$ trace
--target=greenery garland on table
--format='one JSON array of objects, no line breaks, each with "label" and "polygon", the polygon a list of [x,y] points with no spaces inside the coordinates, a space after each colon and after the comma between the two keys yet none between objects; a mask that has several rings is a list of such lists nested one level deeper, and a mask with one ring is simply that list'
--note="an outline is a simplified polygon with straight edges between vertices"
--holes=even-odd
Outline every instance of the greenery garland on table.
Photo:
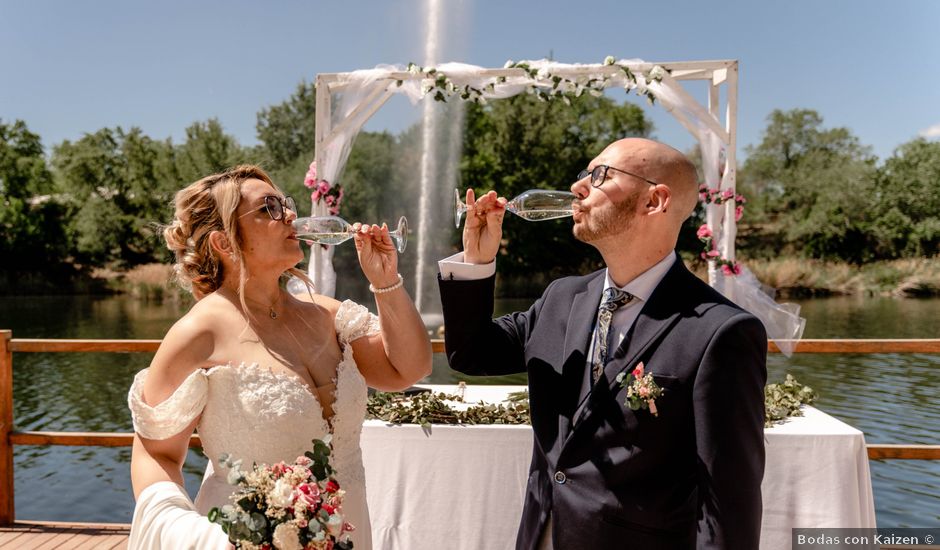
[{"label": "greenery garland on table", "polygon": [[397,424],[419,424],[423,427],[428,427],[432,424],[530,424],[528,395],[528,391],[510,393],[504,404],[489,404],[481,402],[464,410],[454,409],[447,401],[460,402],[464,401],[461,395],[427,392],[409,396],[399,393],[377,392],[369,397],[367,405],[367,418],[374,418]]},{"label": "greenery garland on table", "polygon": [[[369,397],[367,408],[367,417],[395,424],[419,424],[423,427],[428,427],[432,424],[499,424],[530,424],[528,390],[510,393],[503,404],[489,404],[481,402],[464,410],[455,409],[448,402],[465,402],[460,395],[428,392],[410,396],[399,393],[377,392]],[[765,387],[765,427],[770,427],[790,417],[802,416],[801,405],[813,403],[818,397],[813,389],[800,383],[788,373],[784,382],[769,384]]]},{"label": "greenery garland on table", "polygon": [[788,373],[784,382],[765,385],[765,427],[770,427],[775,424],[782,423],[786,418],[802,416],[801,405],[813,403],[818,396],[813,389],[798,382],[792,375]]}]

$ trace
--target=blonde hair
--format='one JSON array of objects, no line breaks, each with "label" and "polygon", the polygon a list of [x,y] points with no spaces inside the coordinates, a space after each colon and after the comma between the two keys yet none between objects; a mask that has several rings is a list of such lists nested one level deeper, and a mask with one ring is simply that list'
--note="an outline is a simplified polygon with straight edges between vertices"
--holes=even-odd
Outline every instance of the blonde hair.
[{"label": "blonde hair", "polygon": [[[174,200],[175,210],[173,221],[165,227],[163,233],[168,247],[174,254],[176,261],[174,269],[178,283],[185,289],[191,292],[197,300],[219,289],[224,279],[224,265],[210,244],[210,235],[215,231],[223,232],[231,244],[232,258],[240,267],[239,295],[244,308],[244,287],[249,275],[241,250],[242,240],[238,226],[236,212],[241,199],[241,184],[247,180],[256,179],[263,181],[280,192],[267,173],[256,165],[240,165],[223,172],[207,176],[191,184],[177,193]],[[290,268],[286,273],[299,277],[308,287],[312,284],[306,274],[296,268]]]}]

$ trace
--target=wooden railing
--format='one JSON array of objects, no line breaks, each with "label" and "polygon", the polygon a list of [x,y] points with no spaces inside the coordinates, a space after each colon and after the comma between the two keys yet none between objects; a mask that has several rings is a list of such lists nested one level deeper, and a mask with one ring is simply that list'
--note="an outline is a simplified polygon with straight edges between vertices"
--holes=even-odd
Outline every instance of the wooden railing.
[{"label": "wooden railing", "polygon": [[[161,340],[105,340],[13,339],[11,330],[0,330],[0,526],[11,525],[15,519],[14,496],[13,445],[51,445],[74,446],[125,447],[132,445],[134,433],[41,432],[13,430],[13,353],[107,352],[118,353],[155,353]],[[879,353],[940,353],[940,339],[894,339],[880,340],[838,339],[819,340],[805,339],[796,343],[794,353],[874,354]],[[868,444],[867,449],[869,458],[874,460],[893,459],[940,460],[940,445],[910,445]],[[433,353],[445,353],[443,340],[432,340]],[[190,447],[201,447],[199,435],[192,435]],[[774,342],[768,342],[768,352],[775,353],[780,352]]]}]

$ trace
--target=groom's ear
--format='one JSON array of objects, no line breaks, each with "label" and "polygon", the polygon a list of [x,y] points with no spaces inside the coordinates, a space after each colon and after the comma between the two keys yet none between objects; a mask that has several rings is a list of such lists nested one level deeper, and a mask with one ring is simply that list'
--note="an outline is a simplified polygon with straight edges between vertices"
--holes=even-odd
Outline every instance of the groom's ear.
[{"label": "groom's ear", "polygon": [[212,250],[221,258],[226,256],[234,260],[234,250],[228,237],[223,231],[215,230],[209,234],[209,243]]},{"label": "groom's ear", "polygon": [[666,213],[668,208],[671,204],[672,194],[671,189],[665,185],[658,184],[651,187],[648,198],[647,211],[649,213],[659,212]]}]

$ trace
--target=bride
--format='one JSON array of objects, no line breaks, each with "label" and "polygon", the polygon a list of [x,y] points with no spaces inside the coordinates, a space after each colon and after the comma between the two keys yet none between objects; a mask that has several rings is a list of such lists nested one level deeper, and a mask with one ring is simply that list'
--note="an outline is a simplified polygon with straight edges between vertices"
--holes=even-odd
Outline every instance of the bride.
[{"label": "bride", "polygon": [[[221,528],[204,517],[210,508],[227,504],[233,487],[226,483],[226,470],[217,463],[224,452],[246,465],[292,461],[312,447],[311,441],[332,433],[333,461],[339,483],[347,491],[342,511],[355,528],[351,536],[356,550],[372,548],[359,437],[366,407],[367,386],[390,391],[403,389],[431,372],[431,349],[425,328],[397,272],[397,256],[386,226],[357,225],[355,240],[361,268],[376,296],[377,318],[360,305],[311,294],[301,300],[283,291],[278,282],[287,272],[307,279],[294,267],[304,256],[290,223],[296,216],[293,202],[282,194],[263,170],[254,166],[241,166],[197,181],[176,194],[174,222],[163,232],[168,245],[175,254],[178,280],[196,296],[198,302],[168,331],[150,366],[136,375],[128,397],[136,433],[130,468],[136,504],[129,548],[230,548]],[[210,464],[194,503],[183,490],[182,468],[193,431],[197,429]]]}]

